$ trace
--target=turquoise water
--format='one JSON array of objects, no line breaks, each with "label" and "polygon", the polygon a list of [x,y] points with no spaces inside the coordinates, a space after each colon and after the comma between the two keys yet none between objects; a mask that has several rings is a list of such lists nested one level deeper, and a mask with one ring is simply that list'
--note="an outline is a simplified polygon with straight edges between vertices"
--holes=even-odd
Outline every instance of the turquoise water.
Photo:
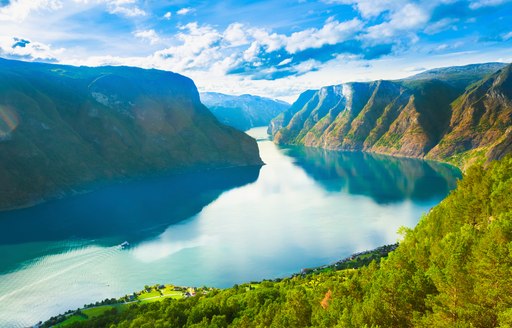
[{"label": "turquoise water", "polygon": [[[356,252],[395,242],[399,226],[413,227],[422,215],[441,200],[455,185],[460,173],[450,166],[425,161],[359,153],[335,152],[299,147],[278,147],[268,140],[263,127],[248,131],[258,139],[261,156],[266,164],[262,167],[236,168],[178,176],[155,178],[115,185],[86,194],[58,200],[27,209],[0,213],[0,327],[21,327],[30,325],[56,314],[108,297],[118,297],[157,283],[227,287],[237,283],[285,276],[305,268],[329,263]],[[126,240],[131,243],[130,249],[122,250],[118,245]]]}]

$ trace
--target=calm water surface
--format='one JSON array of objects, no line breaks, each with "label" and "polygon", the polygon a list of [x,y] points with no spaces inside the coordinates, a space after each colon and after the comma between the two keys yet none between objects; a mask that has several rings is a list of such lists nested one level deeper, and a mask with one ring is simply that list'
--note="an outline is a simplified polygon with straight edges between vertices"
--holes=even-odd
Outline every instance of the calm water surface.
[{"label": "calm water surface", "polygon": [[[86,194],[51,202],[27,209],[0,213],[0,327],[19,327],[31,325],[50,316],[102,299],[121,296],[157,283],[226,287],[247,281],[286,276],[303,268],[326,264],[356,252],[395,242],[399,226],[413,227],[422,215],[441,200],[455,185],[460,173],[450,166],[425,161],[359,153],[334,152],[298,147],[279,148],[267,139],[266,128],[256,128],[248,132],[258,139],[262,160],[268,165],[261,167],[238,168],[125,183]],[[117,246],[126,240],[132,244],[130,249],[122,250]]]}]

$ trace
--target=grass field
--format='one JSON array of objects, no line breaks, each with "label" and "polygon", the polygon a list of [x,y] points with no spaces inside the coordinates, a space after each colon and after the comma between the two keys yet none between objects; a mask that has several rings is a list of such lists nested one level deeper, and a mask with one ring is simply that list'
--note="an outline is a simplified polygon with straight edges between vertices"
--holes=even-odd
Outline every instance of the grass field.
[{"label": "grass field", "polygon": [[[54,326],[55,327],[65,327],[79,321],[85,321],[91,318],[97,317],[114,308],[122,312],[130,303],[119,303],[121,304],[108,305],[104,305],[81,309],[81,314],[75,314],[71,315],[64,321]],[[143,291],[137,294],[137,299],[133,302],[146,303],[159,302],[166,298],[180,299],[183,298],[183,291],[176,291],[172,285],[168,285],[159,291],[154,288],[152,288],[150,292]]]},{"label": "grass field", "polygon": [[108,305],[90,308],[81,310],[82,314],[76,314],[72,315],[67,319],[54,327],[64,327],[76,322],[82,321],[86,321],[87,319],[96,317],[101,315],[105,313],[105,312],[114,308],[121,310],[124,305],[122,304],[116,305]]},{"label": "grass field", "polygon": [[153,290],[150,292],[144,292],[137,296],[138,299],[142,301],[149,298],[160,297],[161,295],[159,291]]}]

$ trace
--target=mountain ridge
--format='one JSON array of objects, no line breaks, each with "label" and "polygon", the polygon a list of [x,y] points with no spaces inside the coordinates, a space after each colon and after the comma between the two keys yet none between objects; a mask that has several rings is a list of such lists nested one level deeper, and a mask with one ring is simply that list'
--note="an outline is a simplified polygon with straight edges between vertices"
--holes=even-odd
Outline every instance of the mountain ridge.
[{"label": "mountain ridge", "polygon": [[[367,82],[353,82],[332,86],[324,87],[316,91],[309,90],[303,93],[290,109],[272,121],[268,128],[277,144],[294,144],[333,150],[364,151],[400,156],[424,158],[449,162],[463,168],[475,161],[484,162],[503,157],[510,148],[512,133],[503,127],[511,126],[510,83],[510,65],[491,63],[438,69],[405,79],[392,81],[382,80]],[[473,143],[472,147],[459,148],[455,151],[456,146],[450,139],[450,133],[468,110],[468,104],[461,99],[474,99],[476,92],[493,94],[494,104],[488,101],[478,103],[479,112],[491,111],[491,117],[494,134],[502,133],[504,137],[500,145],[492,145],[492,138],[489,134],[482,143]],[[455,137],[462,137],[466,140],[475,140],[474,136],[464,135],[455,133]],[[497,87],[486,80],[500,80],[503,87]],[[449,78],[454,74],[458,75],[455,82]],[[477,151],[485,152],[484,156],[476,155]],[[469,123],[465,123],[460,127],[464,130]],[[441,151],[439,144],[443,146],[448,151]],[[488,73],[498,67],[502,67],[496,72]],[[472,150],[475,154],[461,154]],[[460,109],[461,104],[467,105]]]}]

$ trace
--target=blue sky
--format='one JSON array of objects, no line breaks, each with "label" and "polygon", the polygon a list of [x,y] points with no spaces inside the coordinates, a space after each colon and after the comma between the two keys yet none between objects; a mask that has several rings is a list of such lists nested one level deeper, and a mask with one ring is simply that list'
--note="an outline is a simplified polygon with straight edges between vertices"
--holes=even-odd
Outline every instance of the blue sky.
[{"label": "blue sky", "polygon": [[433,0],[423,1],[401,0],[296,0],[256,1],[242,0],[214,1],[88,0],[0,0],[0,57],[81,65],[126,65],[164,69],[180,73],[193,78],[200,90],[237,94],[250,93],[292,101],[303,90],[343,82],[401,78],[429,68],[492,61],[512,62],[512,0]]}]

